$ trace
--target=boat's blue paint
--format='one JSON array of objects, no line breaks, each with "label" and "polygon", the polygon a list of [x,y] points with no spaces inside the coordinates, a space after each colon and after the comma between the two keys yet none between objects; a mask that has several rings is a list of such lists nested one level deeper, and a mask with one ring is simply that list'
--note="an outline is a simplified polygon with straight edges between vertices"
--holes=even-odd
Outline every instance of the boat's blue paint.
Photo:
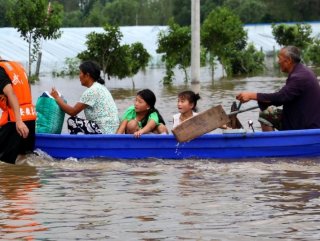
[{"label": "boat's blue paint", "polygon": [[64,159],[69,157],[82,158],[97,158],[101,157],[111,159],[142,159],[149,158],[172,159],[199,158],[211,159],[216,158],[220,159],[229,158],[229,159],[271,157],[305,157],[320,156],[320,129],[315,129],[311,130],[301,130],[289,131],[237,133],[219,134],[207,134],[186,143],[178,143],[173,135],[144,135],[140,138],[134,138],[133,135],[100,135],[36,134],[36,148],[40,149],[55,158]]}]

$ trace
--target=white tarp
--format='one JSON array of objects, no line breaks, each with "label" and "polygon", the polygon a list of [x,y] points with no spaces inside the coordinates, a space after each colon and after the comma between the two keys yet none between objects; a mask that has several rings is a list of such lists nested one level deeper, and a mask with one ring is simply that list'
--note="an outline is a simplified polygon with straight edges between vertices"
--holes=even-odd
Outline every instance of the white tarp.
[{"label": "white tarp", "polygon": [[[98,32],[103,32],[103,28],[61,28],[62,34],[61,38],[54,40],[42,41],[42,57],[41,72],[46,72],[59,71],[64,64],[65,58],[74,58],[80,52],[84,51],[86,47],[85,43],[86,39],[86,35],[93,31]],[[165,29],[165,26],[131,26],[129,27],[120,27],[120,29],[123,34],[122,42],[128,44],[136,42],[141,42],[153,58],[152,62],[157,64],[160,60],[160,56],[156,53],[157,45],[157,40],[159,31]],[[0,56],[5,59],[19,61],[27,67],[28,59],[28,43],[22,39],[16,29],[12,28],[0,28]],[[275,41],[272,35],[271,24],[257,24],[255,25],[246,25],[245,28],[248,33],[248,42],[253,42],[257,49],[261,49],[265,52],[269,52],[274,49],[279,49],[278,45]],[[313,35],[319,35],[320,23],[310,23],[313,30]]]}]

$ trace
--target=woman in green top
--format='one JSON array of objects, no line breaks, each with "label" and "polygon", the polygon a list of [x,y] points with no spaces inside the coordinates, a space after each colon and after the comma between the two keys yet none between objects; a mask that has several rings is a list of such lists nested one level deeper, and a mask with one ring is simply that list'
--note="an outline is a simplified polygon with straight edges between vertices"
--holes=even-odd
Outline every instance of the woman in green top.
[{"label": "woman in green top", "polygon": [[147,89],[143,89],[137,93],[134,105],[129,107],[126,111],[123,116],[119,127],[116,133],[119,134],[134,134],[135,137],[139,137],[143,134],[149,133],[164,134],[168,133],[165,123],[162,117],[158,111],[155,107],[156,98],[154,94],[151,90]]}]

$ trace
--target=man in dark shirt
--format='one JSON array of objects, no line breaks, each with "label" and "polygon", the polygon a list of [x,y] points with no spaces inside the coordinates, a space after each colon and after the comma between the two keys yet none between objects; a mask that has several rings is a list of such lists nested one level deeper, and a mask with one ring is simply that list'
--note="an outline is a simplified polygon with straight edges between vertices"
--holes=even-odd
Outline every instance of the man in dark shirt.
[{"label": "man in dark shirt", "polygon": [[[320,85],[314,73],[308,68],[301,63],[300,50],[294,46],[288,46],[281,49],[278,56],[278,62],[282,72],[288,73],[288,77],[285,84],[278,92],[272,93],[266,93],[244,92],[240,93],[236,97],[241,103],[253,100],[258,101],[259,106],[262,111],[266,110],[274,115],[268,117],[268,121],[264,121],[260,118],[261,126],[263,131],[268,131],[276,129],[281,130],[287,130],[310,129],[320,128],[320,112],[318,108],[320,108]],[[282,111],[271,111],[268,107],[272,105],[275,106],[283,106]],[[266,117],[265,113],[261,112],[260,117]],[[278,120],[280,123],[274,123]]]}]

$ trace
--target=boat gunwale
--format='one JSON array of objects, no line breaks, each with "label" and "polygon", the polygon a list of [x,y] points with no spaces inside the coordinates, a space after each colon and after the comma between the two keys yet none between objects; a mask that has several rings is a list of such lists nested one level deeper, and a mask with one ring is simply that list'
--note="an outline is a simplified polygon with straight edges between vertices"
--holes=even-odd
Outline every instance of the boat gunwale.
[{"label": "boat gunwale", "polygon": [[[254,138],[263,137],[272,137],[305,136],[320,135],[320,129],[307,129],[303,130],[297,130],[279,131],[261,132],[263,131],[255,132],[241,132],[229,133],[211,133],[205,134],[193,140],[188,142],[193,142],[194,140],[201,139],[210,139],[233,138],[237,138],[250,137]],[[101,134],[79,135],[74,135],[66,133],[58,134],[37,133],[36,137],[55,139],[100,139],[104,138],[109,139],[132,139],[132,138],[136,139],[133,134]],[[175,138],[173,134],[145,134],[138,139],[170,139]]]}]

